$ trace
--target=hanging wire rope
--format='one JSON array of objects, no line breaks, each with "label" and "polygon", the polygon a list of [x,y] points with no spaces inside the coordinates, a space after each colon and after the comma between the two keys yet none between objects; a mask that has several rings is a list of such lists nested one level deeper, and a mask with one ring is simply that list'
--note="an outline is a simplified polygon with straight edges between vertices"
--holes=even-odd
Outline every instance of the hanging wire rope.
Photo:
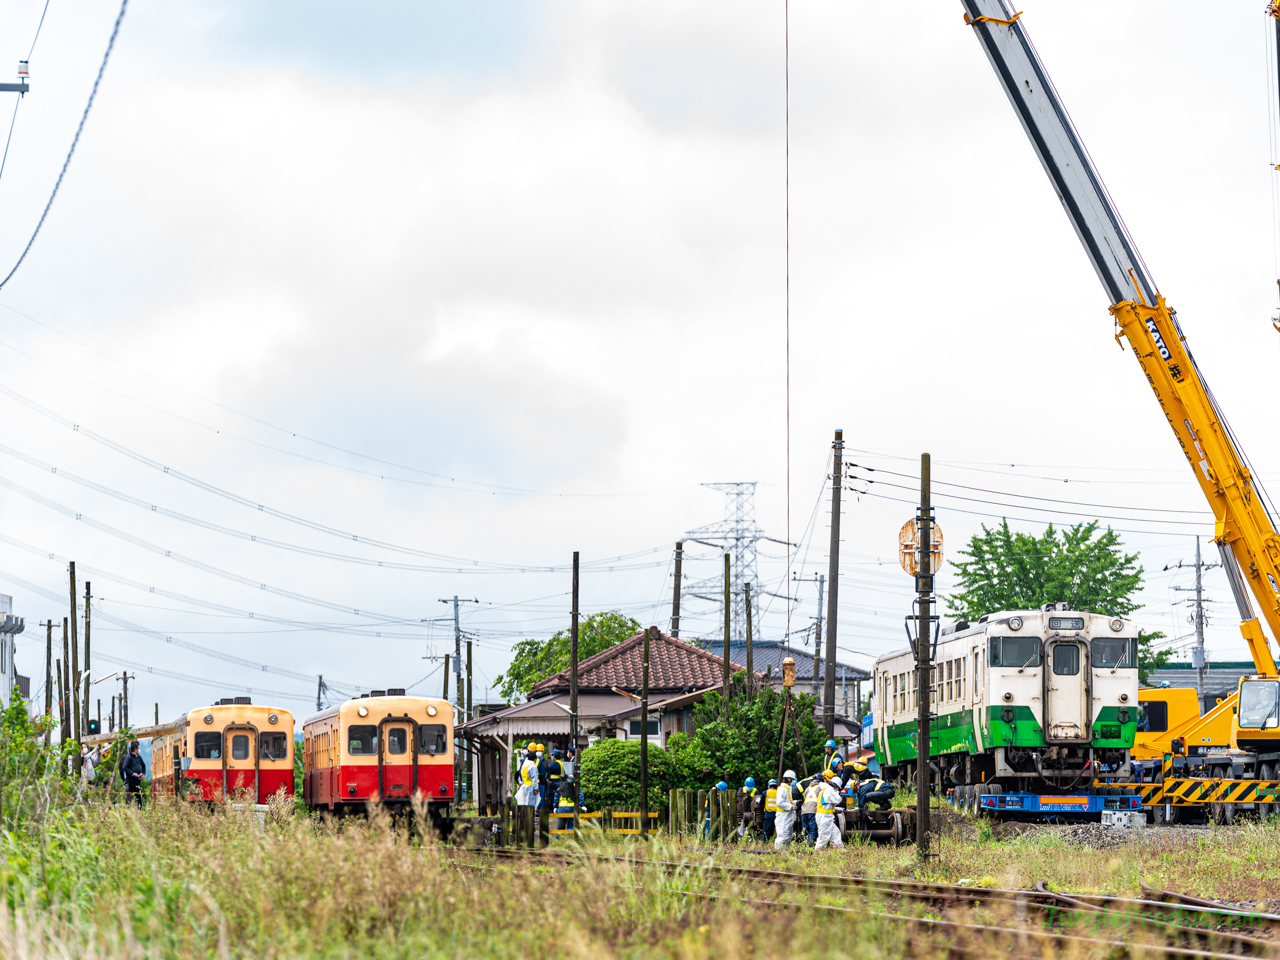
[{"label": "hanging wire rope", "polygon": [[45,221],[64,178],[96,96],[103,75],[111,54],[129,0],[123,0],[120,10],[114,24],[107,48],[92,88],[90,96],[67,155],[51,194],[32,235],[14,266],[0,283],[0,290],[6,285],[20,267],[35,241]]}]

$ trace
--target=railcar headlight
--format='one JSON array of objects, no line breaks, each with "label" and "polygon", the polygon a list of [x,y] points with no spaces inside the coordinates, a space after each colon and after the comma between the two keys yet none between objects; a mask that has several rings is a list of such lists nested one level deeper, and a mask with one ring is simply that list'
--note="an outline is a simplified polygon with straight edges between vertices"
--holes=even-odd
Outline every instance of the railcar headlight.
[{"label": "railcar headlight", "polygon": [[1013,698],[1013,694],[1011,692],[1007,692],[1002,695],[1005,702],[1011,702]]},{"label": "railcar headlight", "polygon": [[276,724],[278,721],[278,715],[274,713],[268,715],[268,722],[271,724]]},{"label": "railcar headlight", "polygon": [[203,719],[203,723],[209,724],[213,723],[214,718],[212,714],[206,714]]},{"label": "railcar headlight", "polygon": [[1110,628],[1115,632],[1120,632],[1124,627],[1124,621],[1118,618],[1110,620]]},{"label": "railcar headlight", "polygon": [[368,709],[363,706],[358,707],[358,712],[359,716],[364,717],[368,716]]},{"label": "railcar headlight", "polygon": [[1023,625],[1022,617],[1013,617],[1007,622],[1010,629],[1015,631],[1020,630]]},{"label": "railcar headlight", "polygon": [[437,709],[433,706],[427,706],[427,712],[428,716],[434,717],[437,713]]},{"label": "railcar headlight", "polygon": [[1118,696],[1121,703],[1127,703],[1129,699],[1129,695],[1126,693],[1122,693]]}]

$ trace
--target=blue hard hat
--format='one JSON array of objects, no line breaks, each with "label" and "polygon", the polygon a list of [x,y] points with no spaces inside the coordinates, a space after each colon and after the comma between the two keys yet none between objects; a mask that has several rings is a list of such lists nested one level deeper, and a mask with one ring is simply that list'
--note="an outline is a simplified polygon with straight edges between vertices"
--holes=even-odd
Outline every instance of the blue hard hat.
[{"label": "blue hard hat", "polygon": [[744,782],[744,786],[750,788],[755,788],[755,783],[754,778],[748,777]]},{"label": "blue hard hat", "polygon": [[726,791],[729,789],[728,784],[724,781],[719,781],[716,785],[716,789],[722,791]]},{"label": "blue hard hat", "polygon": [[836,742],[832,739],[830,739],[824,744],[824,748],[836,749],[837,745]]},{"label": "blue hard hat", "polygon": [[768,782],[769,786],[777,786],[778,782],[776,778],[771,778]]}]

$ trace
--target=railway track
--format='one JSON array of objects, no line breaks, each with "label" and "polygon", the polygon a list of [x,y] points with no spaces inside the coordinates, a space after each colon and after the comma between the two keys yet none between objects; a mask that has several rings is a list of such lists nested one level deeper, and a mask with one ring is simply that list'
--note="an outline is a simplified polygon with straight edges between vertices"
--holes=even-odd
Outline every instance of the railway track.
[{"label": "railway track", "polygon": [[[1138,928],[1164,942],[1144,945],[1147,950],[1169,956],[1266,956],[1275,954],[1280,936],[1280,916],[1232,909],[1181,894],[1144,887],[1144,900],[1087,894],[1075,895],[1052,891],[1042,882],[1029,891],[912,881],[789,872],[777,870],[557,851],[523,851],[499,849],[474,853],[481,857],[506,860],[609,861],[656,867],[672,874],[685,870],[757,882],[779,888],[840,889],[870,897],[952,911],[982,907],[1026,921],[1039,921],[1039,926],[986,924],[951,919],[914,917],[890,911],[872,911],[880,918],[932,930],[953,929],[957,936],[995,935],[1055,943],[1063,948],[1088,944],[1113,949],[1123,941],[1086,934],[1105,933],[1118,927]],[[714,900],[725,899],[767,908],[869,914],[866,906],[849,907],[686,891],[671,891],[678,895]],[[1057,929],[1068,925],[1076,932]],[[486,867],[478,862],[466,866]]]}]

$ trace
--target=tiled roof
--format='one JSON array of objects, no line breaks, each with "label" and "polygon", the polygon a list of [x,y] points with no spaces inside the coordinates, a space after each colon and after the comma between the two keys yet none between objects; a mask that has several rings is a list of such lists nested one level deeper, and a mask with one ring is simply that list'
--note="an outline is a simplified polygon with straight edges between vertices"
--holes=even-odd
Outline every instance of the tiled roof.
[{"label": "tiled roof", "polygon": [[[661,633],[657,640],[650,640],[650,667],[649,682],[650,694],[671,694],[710,687],[721,683],[723,679],[723,659],[704,649]],[[580,662],[578,668],[578,691],[608,691],[615,687],[634,692],[639,691],[642,684],[642,633]],[[530,698],[568,691],[570,672],[566,669],[535,684],[531,689]],[[745,668],[731,661],[730,668],[733,673]]]}]

